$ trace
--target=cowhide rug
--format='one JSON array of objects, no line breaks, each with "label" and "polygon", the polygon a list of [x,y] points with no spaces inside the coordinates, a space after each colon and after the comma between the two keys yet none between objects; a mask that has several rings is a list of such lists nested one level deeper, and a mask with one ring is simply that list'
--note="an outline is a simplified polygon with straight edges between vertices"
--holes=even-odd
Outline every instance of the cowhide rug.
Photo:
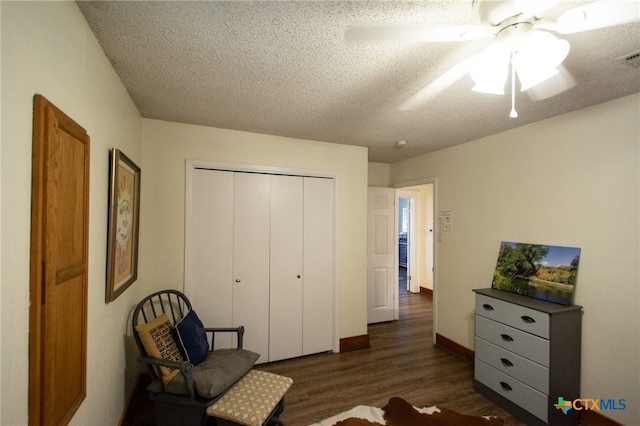
[{"label": "cowhide rug", "polygon": [[463,415],[449,409],[436,407],[422,408],[416,408],[400,397],[391,397],[385,407],[381,408],[366,406],[358,406],[352,409],[331,417],[311,426],[367,426],[381,424],[387,426],[500,426],[505,423],[500,417],[482,417]]}]

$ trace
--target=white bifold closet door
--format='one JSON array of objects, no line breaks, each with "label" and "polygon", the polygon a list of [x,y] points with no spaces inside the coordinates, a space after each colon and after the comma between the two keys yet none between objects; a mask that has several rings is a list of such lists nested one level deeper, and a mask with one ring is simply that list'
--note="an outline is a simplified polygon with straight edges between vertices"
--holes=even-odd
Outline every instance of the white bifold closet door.
[{"label": "white bifold closet door", "polygon": [[269,362],[302,355],[303,317],[303,249],[303,178],[291,176],[271,176],[271,244],[270,248],[271,260],[270,281],[269,352]]},{"label": "white bifold closet door", "polygon": [[[232,311],[233,291],[233,251],[234,231],[233,227],[234,197],[234,174],[222,171],[195,169],[192,173],[191,199],[187,208],[185,239],[185,292],[198,316],[206,327],[233,327]],[[236,340],[230,334],[216,336],[216,348],[236,346]]]},{"label": "white bifold closet door", "polygon": [[[331,350],[333,337],[333,179],[196,169],[192,176],[191,207],[188,211],[185,269],[185,290],[205,326],[245,326],[244,347],[262,354],[258,362],[267,362]],[[235,342],[230,336],[216,342],[216,347],[227,347]]]},{"label": "white bifold closet door", "polygon": [[[234,185],[233,222],[226,225],[233,227],[233,240],[229,247],[233,254],[233,281],[229,283],[220,283],[221,287],[232,287],[232,326],[245,325],[244,347],[261,354],[260,362],[268,361],[269,335],[269,282],[270,260],[270,175],[243,173],[234,173]],[[217,238],[214,234],[210,238]]]}]

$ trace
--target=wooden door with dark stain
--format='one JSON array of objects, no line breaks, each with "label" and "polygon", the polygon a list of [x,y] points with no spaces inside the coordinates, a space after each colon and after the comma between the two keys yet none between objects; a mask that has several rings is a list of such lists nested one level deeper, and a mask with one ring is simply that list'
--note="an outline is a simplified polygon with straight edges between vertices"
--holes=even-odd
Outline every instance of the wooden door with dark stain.
[{"label": "wooden door with dark stain", "polygon": [[29,425],[56,425],[68,423],[80,406],[86,395],[87,315],[89,162],[89,137],[84,129],[43,97],[37,94],[34,99],[34,118],[32,178],[32,219],[30,296]]}]

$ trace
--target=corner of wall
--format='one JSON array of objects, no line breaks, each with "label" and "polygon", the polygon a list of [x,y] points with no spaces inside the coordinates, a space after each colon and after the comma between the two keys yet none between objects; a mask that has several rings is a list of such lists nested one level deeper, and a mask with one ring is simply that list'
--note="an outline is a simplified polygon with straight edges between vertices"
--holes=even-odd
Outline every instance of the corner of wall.
[{"label": "corner of wall", "polygon": [[390,165],[384,163],[368,162],[368,186],[379,187],[388,187],[390,184]]}]

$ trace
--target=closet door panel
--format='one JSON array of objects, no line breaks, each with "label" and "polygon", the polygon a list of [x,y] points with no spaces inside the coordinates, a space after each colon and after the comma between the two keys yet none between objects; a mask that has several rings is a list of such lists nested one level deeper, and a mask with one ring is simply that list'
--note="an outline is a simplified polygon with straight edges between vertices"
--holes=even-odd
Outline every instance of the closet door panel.
[{"label": "closet door panel", "polygon": [[303,273],[304,281],[303,310],[303,355],[332,350],[333,330],[333,293],[334,271],[333,267],[334,247],[334,184],[333,179],[318,178],[304,178],[304,232],[303,259],[304,269]]},{"label": "closet door panel", "polygon": [[270,239],[270,175],[247,173],[234,173],[233,272],[233,299],[232,306],[233,326],[245,325],[244,348],[261,354],[259,363],[268,361],[269,350],[269,261]]},{"label": "closet door panel", "polygon": [[[191,174],[191,195],[186,219],[187,233],[185,244],[185,291],[204,324],[208,326],[245,326],[244,347],[260,354],[258,364],[331,350],[334,342],[334,179],[215,170],[196,170]],[[216,338],[216,348],[233,346],[237,343],[231,335]]]},{"label": "closet door panel", "polygon": [[[192,175],[192,195],[190,215],[187,219],[189,229],[187,233],[185,264],[185,292],[192,303],[194,309],[206,327],[232,327],[232,274],[233,220],[233,173],[209,170],[195,170]],[[216,339],[216,347],[228,347],[236,342],[230,334]]]},{"label": "closet door panel", "polygon": [[302,312],[303,272],[302,268],[303,212],[303,178],[293,176],[273,175],[271,179],[271,218],[270,305],[270,315],[269,319],[270,329],[269,361],[274,361],[302,355]]}]

